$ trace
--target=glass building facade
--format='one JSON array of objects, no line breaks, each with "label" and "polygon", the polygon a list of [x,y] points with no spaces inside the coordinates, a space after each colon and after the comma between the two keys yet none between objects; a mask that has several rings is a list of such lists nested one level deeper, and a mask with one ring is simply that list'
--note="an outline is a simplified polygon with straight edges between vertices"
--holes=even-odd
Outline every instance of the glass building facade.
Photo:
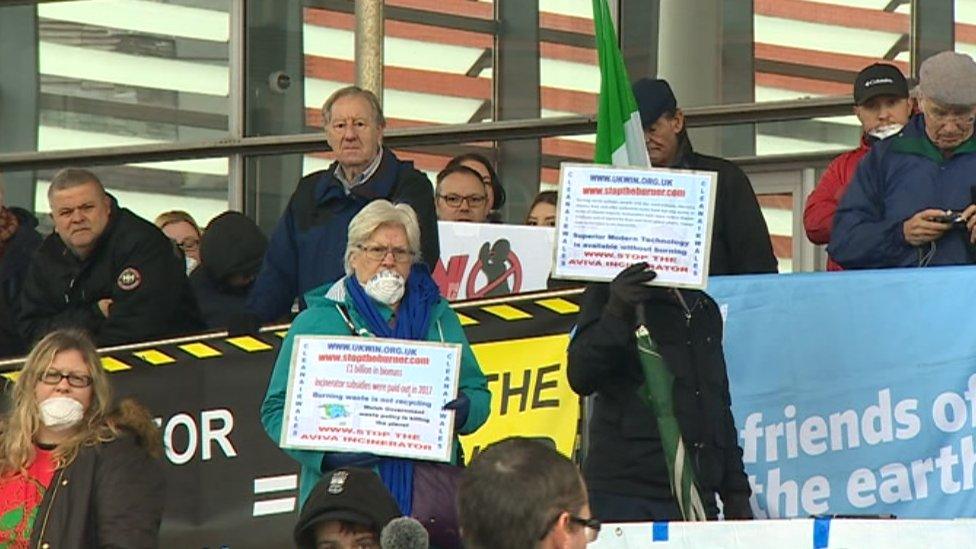
[{"label": "glass building facade", "polygon": [[[174,207],[189,211],[202,225],[224,209],[241,209],[270,231],[301,175],[327,167],[331,159],[321,132],[321,104],[332,91],[356,81],[356,4],[351,0],[75,0],[0,3],[0,166],[7,189],[7,202],[47,213],[46,183],[59,166],[91,166],[124,205],[147,218]],[[976,0],[610,0],[631,79],[657,75],[668,79],[689,116],[692,140],[698,150],[739,160],[754,181],[783,271],[817,269],[822,255],[804,240],[799,216],[806,196],[831,154],[856,145],[860,132],[849,98],[853,76],[865,65],[885,59],[912,75],[924,57],[949,48],[976,55]],[[590,0],[386,0],[383,4],[383,100],[389,144],[432,177],[455,154],[476,150],[495,160],[510,198],[504,213],[509,223],[521,220],[534,193],[556,186],[560,162],[591,160],[599,81]]]}]

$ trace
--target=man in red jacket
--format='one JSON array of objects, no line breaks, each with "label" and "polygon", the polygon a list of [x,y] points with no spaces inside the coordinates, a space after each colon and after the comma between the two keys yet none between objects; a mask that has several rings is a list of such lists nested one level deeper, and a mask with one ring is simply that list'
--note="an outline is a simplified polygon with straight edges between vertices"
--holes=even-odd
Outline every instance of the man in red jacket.
[{"label": "man in red jacket", "polygon": [[[835,211],[860,161],[868,152],[875,141],[898,133],[910,118],[912,111],[906,79],[898,68],[890,64],[876,63],[865,68],[856,76],[853,93],[855,102],[854,113],[860,121],[863,131],[859,147],[844,153],[834,159],[823,174],[817,186],[808,197],[804,213],[804,226],[809,240],[815,244],[829,244]],[[838,264],[828,258],[827,270],[843,270]]]}]

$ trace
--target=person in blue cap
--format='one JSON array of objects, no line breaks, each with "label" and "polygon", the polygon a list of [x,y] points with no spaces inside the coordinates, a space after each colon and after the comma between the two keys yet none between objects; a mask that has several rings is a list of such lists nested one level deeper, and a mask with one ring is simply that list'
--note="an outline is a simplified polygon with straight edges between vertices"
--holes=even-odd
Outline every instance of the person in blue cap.
[{"label": "person in blue cap", "polygon": [[773,251],[768,229],[749,179],[741,169],[727,160],[694,152],[686,131],[684,115],[668,82],[662,79],[643,78],[634,83],[633,90],[641,118],[647,150],[653,166],[718,172],[718,176],[709,270],[710,275],[777,273],[777,261]]}]

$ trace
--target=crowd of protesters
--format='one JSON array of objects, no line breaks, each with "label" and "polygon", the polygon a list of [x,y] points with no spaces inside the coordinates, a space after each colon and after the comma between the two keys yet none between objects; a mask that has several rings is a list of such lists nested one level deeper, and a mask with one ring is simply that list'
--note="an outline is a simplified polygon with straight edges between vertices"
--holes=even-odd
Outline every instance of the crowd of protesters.
[{"label": "crowd of protesters", "polygon": [[[0,357],[29,355],[13,391],[13,407],[0,421],[0,514],[18,511],[22,520],[0,527],[0,540],[74,546],[150,546],[158,531],[161,512],[157,430],[138,403],[115,404],[94,348],[209,331],[254,331],[261,325],[297,316],[273,370],[261,418],[271,438],[278,442],[292,338],[304,334],[357,335],[454,342],[463,347],[460,389],[446,408],[456,413],[455,433],[472,433],[487,419],[492,395],[459,323],[430,276],[440,256],[438,222],[505,223],[506,188],[492,161],[475,151],[452,158],[433,180],[382,143],[386,120],[373,93],[351,85],[336,92],[323,105],[324,132],[336,162],[302,178],[269,237],[243,213],[225,211],[204,225],[184,211],[164,211],[152,223],[133,213],[108,192],[94,171],[67,167],[53,177],[46,195],[54,232],[42,237],[34,214],[5,204],[0,186]],[[656,274],[641,262],[622,271],[610,284],[590,284],[583,295],[577,330],[569,348],[568,378],[577,394],[598,396],[591,423],[589,457],[582,469],[536,442],[513,438],[481,452],[460,484],[459,524],[468,546],[582,547],[599,532],[599,520],[679,520],[683,517],[670,486],[658,428],[634,389],[642,378],[634,331],[639,321],[664,339],[659,351],[678,379],[674,389],[677,419],[691,450],[705,515],[716,519],[721,499],[725,518],[751,519],[750,494],[731,411],[719,308],[704,292],[647,287]],[[863,129],[859,147],[833,160],[805,204],[804,225],[811,242],[828,245],[829,270],[969,264],[976,261],[976,186],[969,182],[976,157],[976,62],[965,54],[946,52],[927,58],[913,87],[893,64],[876,63],[861,70],[853,85],[854,111]],[[760,204],[747,176],[735,163],[694,150],[678,100],[667,80],[644,78],[632,86],[652,166],[718,173],[710,262],[711,275],[776,273],[778,266]],[[301,513],[294,535],[297,545],[376,547],[385,527],[417,505],[418,495],[402,484],[423,464],[368,454],[292,452],[301,465]],[[559,195],[544,188],[531,202],[521,224],[553,227],[557,223]],[[56,499],[51,488],[62,475],[77,475],[74,490]],[[37,523],[37,513],[52,513],[55,522]],[[455,437],[452,460],[462,461]],[[80,512],[90,519],[79,522],[70,515]]]}]

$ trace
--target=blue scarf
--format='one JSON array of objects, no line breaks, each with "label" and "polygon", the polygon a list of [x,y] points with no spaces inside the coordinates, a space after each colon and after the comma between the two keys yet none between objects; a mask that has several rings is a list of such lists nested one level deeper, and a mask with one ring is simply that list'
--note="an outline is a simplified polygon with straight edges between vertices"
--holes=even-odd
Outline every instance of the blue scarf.
[{"label": "blue scarf", "polygon": [[[413,340],[425,340],[430,324],[434,308],[441,299],[439,289],[431,277],[426,264],[418,263],[413,265],[407,279],[405,293],[399,304],[393,328],[384,320],[376,302],[366,294],[362,286],[354,275],[345,278],[345,287],[355,309],[365,321],[369,331],[377,337]],[[405,459],[383,458],[379,461],[378,470],[381,478],[396,500],[402,513],[409,516],[412,510],[413,482],[413,461]]]}]

